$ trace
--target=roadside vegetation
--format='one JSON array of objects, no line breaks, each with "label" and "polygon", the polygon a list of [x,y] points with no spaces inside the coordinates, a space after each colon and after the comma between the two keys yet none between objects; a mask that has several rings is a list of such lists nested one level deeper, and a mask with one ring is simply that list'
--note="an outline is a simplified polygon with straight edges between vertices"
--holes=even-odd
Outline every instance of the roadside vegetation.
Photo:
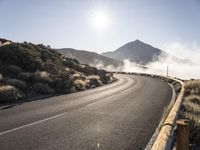
[{"label": "roadside vegetation", "polygon": [[188,80],[190,81],[185,81],[185,94],[184,99],[181,110],[180,114],[180,118],[188,119],[189,121],[189,142],[192,150],[199,150],[200,148],[200,80]]},{"label": "roadside vegetation", "polygon": [[[100,70],[94,67],[87,65],[80,64],[76,59],[72,59],[64,56],[48,46],[41,44],[37,45],[30,43],[25,42],[21,43],[16,43],[9,41],[9,43],[0,45],[0,103],[15,101],[46,95],[64,94],[88,89],[97,87],[106,84],[113,82],[115,79],[112,74],[104,70]],[[7,41],[4,39],[0,39],[1,43],[5,43]]]}]

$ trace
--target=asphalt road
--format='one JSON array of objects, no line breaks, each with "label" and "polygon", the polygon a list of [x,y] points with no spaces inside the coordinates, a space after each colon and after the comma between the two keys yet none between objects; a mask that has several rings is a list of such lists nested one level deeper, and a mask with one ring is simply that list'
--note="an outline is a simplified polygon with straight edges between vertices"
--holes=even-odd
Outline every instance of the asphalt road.
[{"label": "asphalt road", "polygon": [[172,95],[172,90],[169,85],[159,80],[150,78],[131,75],[115,75],[119,80],[114,83],[94,89],[45,99],[24,103],[10,107],[0,107],[0,150],[43,150],[47,149],[56,150],[123,150],[131,150],[144,149],[155,130],[161,118],[164,107],[166,107],[171,99]]}]

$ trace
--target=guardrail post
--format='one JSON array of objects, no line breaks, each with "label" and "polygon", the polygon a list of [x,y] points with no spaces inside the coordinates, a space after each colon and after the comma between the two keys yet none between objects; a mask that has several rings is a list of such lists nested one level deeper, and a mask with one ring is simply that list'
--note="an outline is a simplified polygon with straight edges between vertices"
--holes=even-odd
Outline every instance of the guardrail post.
[{"label": "guardrail post", "polygon": [[189,121],[184,119],[181,119],[176,121],[177,126],[177,130],[176,143],[176,150],[189,150]]}]

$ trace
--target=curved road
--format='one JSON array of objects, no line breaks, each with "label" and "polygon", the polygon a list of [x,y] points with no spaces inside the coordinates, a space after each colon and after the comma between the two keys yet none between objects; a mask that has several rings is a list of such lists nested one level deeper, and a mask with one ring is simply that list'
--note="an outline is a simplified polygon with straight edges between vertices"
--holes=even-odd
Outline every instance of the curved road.
[{"label": "curved road", "polygon": [[56,150],[131,150],[144,149],[155,130],[161,118],[164,108],[168,105],[172,95],[172,90],[169,85],[159,80],[145,77],[130,75],[121,75],[117,74],[116,76],[119,80],[114,83],[94,89],[40,100],[24,103],[10,107],[0,107],[0,150],[11,150],[15,149],[20,150],[42,150],[47,149]]}]

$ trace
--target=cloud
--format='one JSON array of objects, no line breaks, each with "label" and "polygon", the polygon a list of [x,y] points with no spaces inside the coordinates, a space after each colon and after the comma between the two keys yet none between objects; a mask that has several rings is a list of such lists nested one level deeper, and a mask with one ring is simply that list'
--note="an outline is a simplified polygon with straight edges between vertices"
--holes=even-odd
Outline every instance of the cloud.
[{"label": "cloud", "polygon": [[119,64],[117,64],[113,65],[115,64],[106,65],[105,62],[95,59],[93,64],[88,64],[91,66],[92,66],[96,67],[100,69],[104,69],[108,71],[123,71],[123,67],[121,63],[121,65]]},{"label": "cloud", "polygon": [[194,63],[187,63],[187,61],[179,61],[170,56],[166,57],[160,56],[158,60],[147,64],[144,66],[140,66],[135,63],[128,60],[129,59],[124,60],[124,67],[123,71],[128,72],[138,72],[155,74],[162,75],[167,75],[167,67],[168,65],[169,69],[168,71],[170,76],[176,77],[184,79],[189,79],[193,78],[196,79],[200,79],[200,64],[199,60],[200,56],[200,48],[199,48],[197,43],[195,42],[194,41],[192,45],[181,44],[183,43],[177,42],[172,42],[164,45],[162,49],[176,57],[181,58],[188,59],[192,61]]},{"label": "cloud", "polygon": [[188,44],[183,43],[176,41],[172,42],[163,44],[164,45],[160,48],[167,52],[171,54],[180,58],[182,58],[189,59],[198,64],[200,64],[199,62],[200,52],[200,45],[195,41],[193,41],[190,45]]},{"label": "cloud", "polygon": [[[167,56],[163,55],[160,56],[157,61],[154,61],[149,63],[145,65],[140,65],[127,59],[123,60],[124,64],[124,66],[119,65],[117,68],[117,64],[113,65],[109,65],[105,66],[103,62],[99,61],[96,60],[94,64],[90,64],[98,68],[105,69],[109,71],[115,71],[134,72],[147,73],[161,75],[166,76],[167,74],[167,65],[168,67],[168,72],[169,76],[176,77],[184,79],[200,79],[200,60],[199,62],[200,54],[200,48],[199,48],[197,43],[193,42],[191,45],[183,44],[179,42],[170,42],[172,43],[163,44],[162,49],[171,54],[171,56]],[[192,62],[191,64],[188,60],[189,60],[193,61]],[[181,59],[176,59],[176,57],[179,58],[183,58]]]}]

